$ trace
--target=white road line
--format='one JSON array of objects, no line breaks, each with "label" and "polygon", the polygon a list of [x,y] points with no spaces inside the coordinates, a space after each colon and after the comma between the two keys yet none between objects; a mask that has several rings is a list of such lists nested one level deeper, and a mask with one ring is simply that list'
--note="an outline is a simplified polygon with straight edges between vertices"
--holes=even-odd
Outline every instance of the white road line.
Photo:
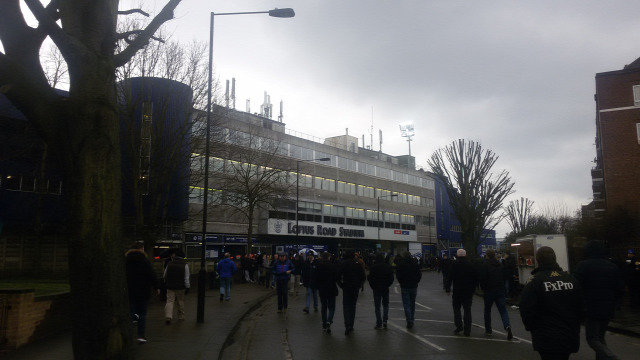
[{"label": "white road line", "polygon": [[419,341],[440,351],[444,351],[447,350],[423,338],[418,335],[408,331],[407,329],[390,322],[387,323],[392,326],[398,330],[403,332],[413,337]]},{"label": "white road line", "polygon": [[425,305],[421,304],[417,302],[416,301],[416,305],[418,305],[425,308],[429,310],[433,310],[433,309]]},{"label": "white road line", "polygon": [[[418,312],[430,312],[431,310],[416,309],[415,311]],[[404,308],[400,308],[390,307],[389,310],[400,310],[404,311]]]},{"label": "white road line", "polygon": [[[425,335],[421,335],[425,337],[442,338],[452,338],[470,340],[488,341],[495,342],[519,343],[519,341],[508,340],[504,339],[496,339],[489,337],[471,337],[456,335],[436,335],[429,334]],[[516,339],[515,336],[514,339]]]}]

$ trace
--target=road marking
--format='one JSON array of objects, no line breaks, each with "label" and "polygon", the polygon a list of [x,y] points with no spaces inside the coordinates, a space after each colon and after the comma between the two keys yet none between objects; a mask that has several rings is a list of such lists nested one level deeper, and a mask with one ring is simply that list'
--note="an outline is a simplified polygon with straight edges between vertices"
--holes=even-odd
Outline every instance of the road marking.
[{"label": "road marking", "polygon": [[390,325],[399,330],[413,337],[419,341],[440,351],[444,351],[447,350],[423,338],[418,335],[408,331],[406,328],[402,327],[390,322],[388,322],[388,325]]},{"label": "road marking", "polygon": [[425,305],[421,304],[417,302],[415,304],[425,308],[429,310],[433,310],[433,309]]},{"label": "road marking", "polygon": [[[417,312],[430,312],[431,310],[432,309],[427,310],[419,309],[414,310]],[[389,310],[403,310],[404,312],[404,308],[400,308],[390,307]]]},{"label": "road marking", "polygon": [[504,339],[496,339],[489,337],[471,337],[456,335],[436,335],[429,334],[425,335],[421,335],[425,337],[442,338],[454,338],[459,339],[476,340],[483,341],[500,342],[515,343],[519,343],[519,341],[508,340]]}]

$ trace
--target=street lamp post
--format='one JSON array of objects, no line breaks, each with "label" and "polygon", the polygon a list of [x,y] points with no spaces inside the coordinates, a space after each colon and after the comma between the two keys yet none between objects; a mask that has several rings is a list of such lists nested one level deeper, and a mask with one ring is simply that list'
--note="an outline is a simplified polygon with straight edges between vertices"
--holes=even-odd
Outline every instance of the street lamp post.
[{"label": "street lamp post", "polygon": [[209,60],[208,67],[208,85],[207,106],[206,127],[204,179],[203,204],[203,210],[201,246],[201,265],[198,278],[197,323],[204,323],[204,305],[206,277],[206,261],[205,257],[206,249],[206,234],[208,198],[209,176],[210,135],[212,95],[212,64],[213,48],[214,16],[227,15],[266,14],[273,17],[288,18],[296,16],[294,10],[290,8],[283,8],[266,11],[250,12],[216,13],[212,12],[210,14]]},{"label": "street lamp post", "polygon": [[377,198],[377,236],[378,244],[380,241],[380,199],[389,197],[391,198],[396,197],[399,195],[397,194],[389,194],[391,195],[387,195],[379,196]]},{"label": "street lamp post", "polygon": [[332,159],[328,158],[320,158],[316,159],[296,160],[296,216],[295,235],[297,241],[299,234],[299,166],[301,162],[325,161],[329,161]]}]

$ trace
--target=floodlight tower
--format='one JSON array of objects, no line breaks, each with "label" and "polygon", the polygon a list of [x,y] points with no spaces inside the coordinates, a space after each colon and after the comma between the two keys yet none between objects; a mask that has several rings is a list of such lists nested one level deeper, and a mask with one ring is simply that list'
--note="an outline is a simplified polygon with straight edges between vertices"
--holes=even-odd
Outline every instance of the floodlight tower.
[{"label": "floodlight tower", "polygon": [[399,125],[402,137],[406,137],[409,145],[409,158],[411,158],[411,140],[415,133],[414,131],[414,127],[413,123],[409,122],[407,122]]}]

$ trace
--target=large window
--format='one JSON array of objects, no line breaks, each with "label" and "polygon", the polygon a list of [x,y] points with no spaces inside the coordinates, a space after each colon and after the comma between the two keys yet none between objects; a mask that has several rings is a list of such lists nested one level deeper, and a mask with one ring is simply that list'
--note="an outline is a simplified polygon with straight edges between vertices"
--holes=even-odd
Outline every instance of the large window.
[{"label": "large window", "polygon": [[355,195],[357,194],[356,189],[356,184],[342,181],[338,181],[337,184],[337,191],[340,193]]},{"label": "large window", "polygon": [[335,180],[331,179],[328,179],[320,177],[315,177],[315,188],[317,189],[329,191],[335,191]]},{"label": "large window", "polygon": [[634,105],[635,106],[640,106],[640,85],[634,85],[633,87]]},{"label": "large window", "polygon": [[361,185],[357,185],[357,195],[359,196],[373,198],[375,197],[375,192],[373,187]]}]

